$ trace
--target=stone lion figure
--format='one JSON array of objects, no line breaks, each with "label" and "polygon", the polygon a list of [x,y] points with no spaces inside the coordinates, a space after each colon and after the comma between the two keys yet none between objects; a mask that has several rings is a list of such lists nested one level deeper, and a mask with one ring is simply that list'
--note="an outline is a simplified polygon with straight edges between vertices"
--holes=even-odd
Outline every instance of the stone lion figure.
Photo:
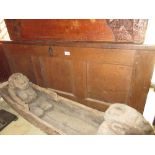
[{"label": "stone lion figure", "polygon": [[28,104],[29,103],[30,103],[37,98],[37,94],[32,87],[30,83],[28,78],[22,74],[20,73],[16,73],[11,76],[10,77],[8,81],[9,83],[9,92],[12,93],[14,92],[21,100]]},{"label": "stone lion figure", "polygon": [[[33,113],[39,117],[43,117],[48,111],[52,110],[53,106],[53,102],[52,100],[55,99],[54,101],[58,101],[57,98],[57,93],[53,92],[48,89],[44,89],[30,82],[28,78],[22,74],[20,73],[16,73],[12,75],[11,75],[9,79],[8,80],[8,90],[10,97],[20,105],[20,106],[27,105],[28,109],[29,110]],[[124,104],[115,103],[117,104],[112,104],[105,112],[103,118],[104,116],[104,120],[101,124],[98,129],[97,134],[105,134],[116,135],[114,134],[120,135],[129,134],[127,135],[136,134],[154,134],[154,131],[151,125],[144,118],[141,113],[140,113],[136,110]],[[53,97],[49,98],[47,97],[48,95]],[[43,89],[45,93],[43,93],[42,89]]]},{"label": "stone lion figure", "polygon": [[101,134],[118,135],[133,135],[154,134],[154,131],[152,127],[149,122],[147,122],[143,116],[143,115],[133,108],[128,106],[128,105],[116,103],[114,104],[112,104],[105,112],[104,117],[104,121],[100,126],[98,130],[97,134]]},{"label": "stone lion figure", "polygon": [[22,103],[24,106],[24,104],[28,104],[28,106],[29,110],[38,116],[43,116],[46,111],[52,109],[53,105],[48,101],[47,101],[46,97],[41,94],[38,95],[38,92],[33,88],[33,84],[31,83],[27,77],[20,73],[14,73],[9,77],[8,82],[9,84],[8,91],[13,100],[17,101],[18,103]]}]

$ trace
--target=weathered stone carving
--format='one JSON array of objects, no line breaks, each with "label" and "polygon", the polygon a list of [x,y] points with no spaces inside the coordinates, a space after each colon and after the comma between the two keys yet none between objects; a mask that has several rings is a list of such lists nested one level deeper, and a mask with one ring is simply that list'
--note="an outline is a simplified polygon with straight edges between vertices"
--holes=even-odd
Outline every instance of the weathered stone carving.
[{"label": "weathered stone carving", "polygon": [[152,127],[144,118],[141,113],[140,113],[136,110],[124,104],[118,104],[118,103],[110,106],[107,110],[104,115],[104,121],[100,126],[98,130],[98,134],[102,134],[127,135],[140,134],[138,135],[145,134],[154,134],[153,128]]},{"label": "weathered stone carving", "polygon": [[[23,112],[29,118],[33,118],[33,120],[39,122],[41,127],[45,129],[49,133],[53,132],[52,127],[55,126],[60,133],[59,128],[63,133],[72,134],[98,134],[123,135],[128,134],[126,135],[137,134],[154,134],[154,131],[152,127],[144,118],[141,113],[134,109],[124,104],[113,104],[104,112],[97,111],[97,110],[86,107],[57,95],[56,93],[51,90],[47,88],[43,88],[31,83],[27,77],[20,73],[16,73],[9,77],[8,83],[3,83],[5,84],[0,85],[0,89],[4,89],[11,99],[3,94],[4,98],[14,106]],[[53,125],[49,131],[49,124]],[[32,115],[34,113],[35,117]],[[41,121],[47,121],[45,122]]]},{"label": "weathered stone carving", "polygon": [[29,79],[25,76],[20,73],[15,73],[17,74],[14,74],[11,76],[10,77],[8,81],[9,81],[9,90],[10,94],[14,94],[18,96],[21,100],[28,104],[29,103],[30,103],[37,98],[37,94],[31,86],[29,82]]},{"label": "weathered stone carving", "polygon": [[[32,112],[38,116],[43,116],[45,111],[50,110],[51,110],[53,106],[52,103],[51,103],[46,100],[46,97],[41,94],[37,94],[33,87],[33,84],[29,82],[29,79],[27,77],[20,73],[16,73],[11,76],[10,77],[8,81],[9,82],[9,86],[8,90],[10,95],[15,101],[22,102],[26,103],[28,108]],[[25,105],[24,103],[23,105]]]}]

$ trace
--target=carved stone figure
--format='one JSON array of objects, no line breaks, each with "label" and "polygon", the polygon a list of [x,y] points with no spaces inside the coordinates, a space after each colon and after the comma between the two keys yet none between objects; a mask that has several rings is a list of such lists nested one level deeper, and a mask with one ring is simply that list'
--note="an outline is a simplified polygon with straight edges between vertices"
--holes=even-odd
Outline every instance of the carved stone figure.
[{"label": "carved stone figure", "polygon": [[16,101],[23,102],[29,105],[28,106],[29,110],[38,116],[43,116],[45,111],[52,109],[53,105],[47,101],[45,96],[42,96],[40,93],[39,96],[35,90],[34,91],[33,85],[34,84],[30,83],[28,78],[22,74],[20,73],[16,73],[11,76],[10,77],[8,81],[9,82],[9,86],[8,90],[11,97]]},{"label": "carved stone figure", "polygon": [[140,113],[136,110],[124,104],[118,104],[118,103],[110,106],[107,110],[104,115],[104,121],[100,126],[98,130],[98,134],[112,134],[123,135],[128,134],[126,135],[139,134],[154,134],[153,128],[152,127],[145,119],[142,115],[141,113]]},{"label": "carved stone figure", "polygon": [[122,135],[129,134],[127,135],[136,134],[154,134],[154,131],[151,125],[144,118],[141,113],[134,109],[124,104],[113,104],[104,112],[89,108],[76,102],[69,100],[58,95],[52,90],[48,88],[43,88],[31,83],[27,77],[20,73],[16,73],[11,75],[8,81],[8,83],[4,83],[0,85],[0,91],[5,100],[11,104],[16,109],[20,112],[21,115],[26,116],[31,121],[37,125],[42,128],[47,132],[51,134],[55,131],[62,134],[99,134]]},{"label": "carved stone figure", "polygon": [[11,76],[10,77],[8,81],[9,81],[9,90],[10,94],[12,94],[16,95],[27,104],[30,103],[37,98],[37,94],[31,86],[29,82],[29,79],[25,76],[20,73],[15,73],[17,74],[14,74]]}]

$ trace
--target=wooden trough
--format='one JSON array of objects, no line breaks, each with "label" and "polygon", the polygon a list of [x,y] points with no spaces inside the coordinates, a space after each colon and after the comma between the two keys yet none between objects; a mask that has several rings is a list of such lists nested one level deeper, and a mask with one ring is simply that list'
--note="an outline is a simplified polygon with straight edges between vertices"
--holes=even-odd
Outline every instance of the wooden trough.
[{"label": "wooden trough", "polygon": [[[32,113],[24,102],[19,101],[15,101],[11,98],[8,92],[8,82],[3,82],[5,83],[0,84],[0,93],[4,100],[17,112],[27,120],[48,134],[77,135],[89,135],[96,134],[99,127],[102,122],[103,122],[104,118],[104,112],[99,111],[80,104],[76,102],[70,100],[63,97],[59,96],[50,89],[43,88],[37,85],[31,83],[31,84],[35,90],[39,93],[40,93],[44,94],[53,105],[55,107],[50,111],[49,111],[43,116],[41,118]],[[54,97],[56,97],[56,100],[53,100]]]},{"label": "wooden trough", "polygon": [[150,134],[154,134],[154,131],[152,127],[138,111],[133,108],[128,106],[128,105],[116,103],[117,104],[113,104],[104,112],[99,111],[80,104],[71,100],[65,98],[58,95],[52,89],[48,88],[43,88],[30,82],[27,77],[20,73],[15,73],[10,76],[7,82],[0,84],[0,94],[7,103],[16,111],[22,116],[30,122],[41,129],[48,134],[77,135],[84,135],[107,134]]}]

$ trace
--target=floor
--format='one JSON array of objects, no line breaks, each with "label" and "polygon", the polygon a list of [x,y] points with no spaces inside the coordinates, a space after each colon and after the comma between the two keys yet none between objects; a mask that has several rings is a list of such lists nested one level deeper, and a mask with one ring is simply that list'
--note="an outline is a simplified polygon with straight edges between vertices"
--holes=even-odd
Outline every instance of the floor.
[{"label": "floor", "polygon": [[0,109],[3,109],[10,112],[14,114],[18,117],[18,120],[12,122],[0,132],[0,135],[46,135],[46,133],[45,133],[41,130],[30,123],[14,111],[1,97],[0,100]]}]

